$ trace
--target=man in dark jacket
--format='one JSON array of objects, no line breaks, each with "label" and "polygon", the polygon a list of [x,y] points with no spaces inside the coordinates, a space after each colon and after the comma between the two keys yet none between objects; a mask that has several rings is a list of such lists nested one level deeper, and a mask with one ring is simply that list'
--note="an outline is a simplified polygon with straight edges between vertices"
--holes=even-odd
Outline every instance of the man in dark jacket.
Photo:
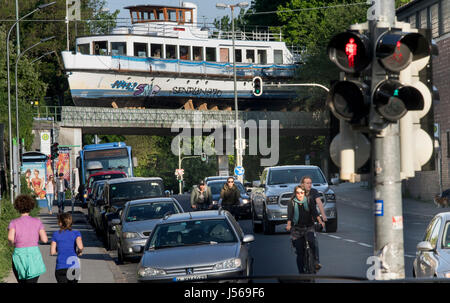
[{"label": "man in dark jacket", "polygon": [[[316,246],[314,224],[316,220],[324,227],[324,223],[318,213],[316,207],[315,200],[306,198],[305,193],[305,188],[302,186],[297,186],[294,191],[294,195],[288,205],[288,216],[286,230],[291,232],[292,243],[296,249],[298,270],[301,275],[304,271],[305,236],[306,237],[309,245],[315,254]],[[316,263],[316,270],[321,268],[320,267],[319,263]]]},{"label": "man in dark jacket", "polygon": [[235,218],[237,218],[237,216],[236,207],[239,206],[240,192],[236,185],[234,183],[234,178],[230,176],[227,180],[227,182],[223,187],[220,194],[220,197],[222,201],[221,204],[222,208],[229,211],[231,213],[232,213]]},{"label": "man in dark jacket", "polygon": [[212,201],[212,196],[210,188],[205,185],[204,181],[200,181],[196,188],[194,188],[191,194],[191,200],[190,198],[191,206],[193,209],[198,211],[211,209],[212,205],[211,203]]}]

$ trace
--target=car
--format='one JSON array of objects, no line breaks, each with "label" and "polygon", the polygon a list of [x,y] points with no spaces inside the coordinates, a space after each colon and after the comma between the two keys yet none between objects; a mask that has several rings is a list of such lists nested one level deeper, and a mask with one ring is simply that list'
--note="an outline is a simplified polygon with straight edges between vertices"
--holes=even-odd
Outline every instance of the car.
[{"label": "car", "polygon": [[260,232],[262,231],[266,234],[274,234],[276,225],[287,223],[287,205],[293,194],[295,186],[299,185],[303,176],[309,176],[312,178],[313,188],[317,189],[320,195],[328,221],[326,223],[326,232],[336,232],[337,228],[337,216],[336,197],[334,191],[330,188],[326,178],[318,166],[308,165],[292,165],[288,166],[278,166],[265,168],[261,176],[261,179],[257,187],[253,189],[250,196],[252,224],[254,232]]},{"label": "car", "polygon": [[110,180],[105,183],[101,198],[97,200],[97,206],[99,209],[97,212],[97,218],[99,226],[99,234],[103,235],[106,246],[108,250],[112,250],[116,249],[116,241],[115,232],[112,228],[111,220],[119,218],[119,212],[128,201],[147,198],[163,197],[168,195],[168,191],[164,191],[163,179],[156,177],[149,178],[137,177],[132,177],[130,178],[125,178]]},{"label": "car", "polygon": [[422,242],[418,243],[417,248],[416,256],[413,262],[413,276],[417,278],[450,278],[450,212],[444,212],[436,215],[430,222],[427,228]]},{"label": "car", "polygon": [[102,171],[91,174],[87,180],[83,195],[83,205],[87,206],[87,201],[92,191],[94,182],[96,181],[103,180],[109,180],[119,178],[125,178],[128,176],[122,171],[116,171],[110,170],[112,171]]},{"label": "car", "polygon": [[[249,197],[243,185],[239,181],[235,180],[235,183],[240,192],[240,202],[237,213],[240,218],[250,218],[251,213],[251,209],[249,201]],[[214,179],[216,180],[211,180],[206,183],[209,188],[211,189],[213,208],[218,209],[220,205],[221,200],[220,199],[220,194],[223,187],[226,183],[227,179]]]},{"label": "car", "polygon": [[97,200],[101,195],[102,191],[104,187],[104,182],[105,184],[106,180],[98,180],[100,181],[95,181],[92,186],[93,187],[90,195],[88,196],[87,201],[88,216],[88,220],[95,228],[94,221],[95,208]]},{"label": "car", "polygon": [[234,217],[227,211],[221,209],[215,210],[193,212],[170,215],[162,219],[155,227],[146,243],[143,255],[138,265],[137,278],[139,282],[166,281],[189,281],[209,279],[213,278],[224,279],[236,277],[239,279],[251,276],[253,259],[249,253],[249,244],[254,241],[254,235],[245,235]]},{"label": "car", "polygon": [[160,219],[169,213],[175,214],[185,212],[178,201],[173,198],[152,198],[148,199],[135,200],[127,202],[124,207],[120,212],[120,219],[113,219],[112,221],[113,229],[115,230],[119,263],[121,263],[129,257],[142,255],[133,251],[133,246],[139,246],[143,248],[151,232]]}]

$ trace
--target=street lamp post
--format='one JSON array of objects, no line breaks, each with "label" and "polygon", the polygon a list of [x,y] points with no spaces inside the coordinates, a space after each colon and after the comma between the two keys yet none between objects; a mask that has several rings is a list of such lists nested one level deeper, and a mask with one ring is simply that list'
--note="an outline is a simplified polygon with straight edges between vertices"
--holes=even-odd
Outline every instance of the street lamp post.
[{"label": "street lamp post", "polygon": [[[234,5],[230,5],[221,3],[217,3],[216,6],[219,9],[231,8],[232,36],[232,46],[233,68],[234,95],[235,111],[235,120],[236,138],[235,142],[236,156],[236,166],[243,166],[242,156],[243,150],[241,144],[241,133],[239,125],[238,114],[238,103],[237,90],[236,69],[235,46],[235,41],[234,18],[234,8],[236,7],[245,8],[249,6],[248,2],[241,2]],[[243,184],[243,176],[241,174],[237,179]]]},{"label": "street lamp post", "polygon": [[28,48],[24,51],[20,53],[16,60],[15,65],[15,95],[16,101],[15,99],[16,113],[16,135],[18,147],[17,150],[17,166],[15,171],[16,177],[17,182],[15,190],[16,194],[20,194],[20,177],[19,173],[20,169],[20,146],[19,123],[19,117],[18,94],[18,75],[17,71],[18,63],[21,57],[29,50],[45,42],[55,38],[55,36],[54,36],[42,39],[37,43]]},{"label": "street lamp post", "polygon": [[13,29],[19,22],[37,11],[56,3],[56,1],[50,3],[41,5],[29,13],[18,19],[11,27],[8,32],[6,43],[7,63],[7,78],[8,100],[8,115],[9,137],[9,148],[10,176],[10,180],[11,184],[10,189],[10,199],[12,204],[14,200],[14,186],[13,175],[14,177],[13,170],[14,170],[12,160],[13,155],[12,154],[12,133],[11,110],[11,105],[10,82],[10,77],[9,70],[10,72],[9,60],[10,62],[9,55],[9,41],[10,35]]}]

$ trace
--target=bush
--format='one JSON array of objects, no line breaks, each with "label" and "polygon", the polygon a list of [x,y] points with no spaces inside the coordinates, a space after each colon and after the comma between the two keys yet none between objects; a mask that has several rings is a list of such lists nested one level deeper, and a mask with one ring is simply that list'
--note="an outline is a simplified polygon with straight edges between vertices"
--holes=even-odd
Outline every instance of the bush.
[{"label": "bush", "polygon": [[[1,211],[0,220],[0,281],[7,277],[11,269],[12,255],[14,248],[9,246],[7,237],[8,233],[7,229],[10,221],[20,216],[20,214],[15,210],[8,197],[1,199],[0,204]],[[39,214],[39,207],[36,201],[36,208],[31,211],[30,215],[36,218]]]}]

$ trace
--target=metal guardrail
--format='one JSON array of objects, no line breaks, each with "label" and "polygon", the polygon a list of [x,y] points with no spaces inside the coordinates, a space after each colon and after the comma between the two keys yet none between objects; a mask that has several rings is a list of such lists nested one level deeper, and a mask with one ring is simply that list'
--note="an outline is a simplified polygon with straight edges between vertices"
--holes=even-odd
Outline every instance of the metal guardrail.
[{"label": "metal guardrail", "polygon": [[[62,107],[50,107],[37,109],[34,115],[34,120],[44,120],[57,122],[64,127],[136,127],[161,128],[182,127],[187,123],[193,128],[200,123],[202,128],[207,121],[213,129],[217,123],[223,126],[229,125],[234,128],[235,115],[234,111],[228,111],[168,109],[131,109],[117,108],[64,106]],[[279,121],[280,129],[325,129],[329,127],[329,114],[325,112],[310,113],[306,112],[255,111],[247,112],[243,111],[238,114],[239,119],[243,121],[245,127],[271,127],[273,121]]]}]

